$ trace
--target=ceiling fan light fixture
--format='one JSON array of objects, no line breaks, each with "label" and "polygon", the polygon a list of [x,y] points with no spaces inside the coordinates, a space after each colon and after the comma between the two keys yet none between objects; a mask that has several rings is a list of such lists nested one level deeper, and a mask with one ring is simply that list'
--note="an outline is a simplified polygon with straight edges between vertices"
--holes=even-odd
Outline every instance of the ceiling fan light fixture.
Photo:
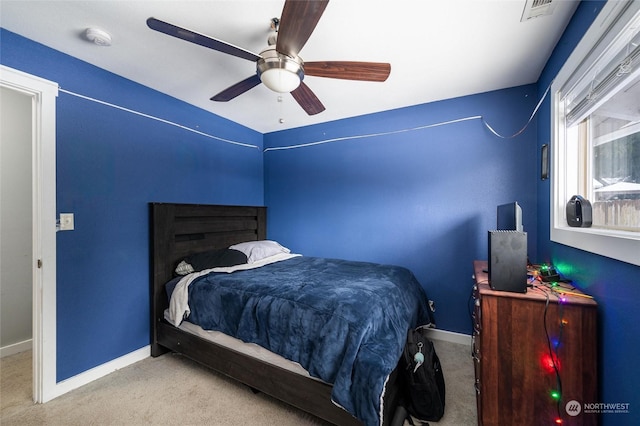
[{"label": "ceiling fan light fixture", "polygon": [[271,68],[262,73],[260,77],[263,84],[273,91],[280,93],[288,93],[296,89],[300,84],[300,79],[298,75],[286,69]]},{"label": "ceiling fan light fixture", "polygon": [[275,46],[273,46],[261,53],[262,58],[257,61],[257,72],[263,84],[273,91],[280,93],[288,93],[296,89],[300,84],[304,76],[304,74],[301,60],[292,58],[281,54],[275,51]]}]

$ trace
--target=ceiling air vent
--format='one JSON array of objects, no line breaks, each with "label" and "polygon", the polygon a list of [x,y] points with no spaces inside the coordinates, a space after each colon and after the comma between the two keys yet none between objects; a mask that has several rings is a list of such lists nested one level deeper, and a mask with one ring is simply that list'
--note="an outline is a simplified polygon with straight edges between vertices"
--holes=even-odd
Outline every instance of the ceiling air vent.
[{"label": "ceiling air vent", "polygon": [[526,0],[526,2],[523,13],[521,18],[521,22],[524,22],[528,20],[542,16],[551,15],[556,3],[560,0]]}]

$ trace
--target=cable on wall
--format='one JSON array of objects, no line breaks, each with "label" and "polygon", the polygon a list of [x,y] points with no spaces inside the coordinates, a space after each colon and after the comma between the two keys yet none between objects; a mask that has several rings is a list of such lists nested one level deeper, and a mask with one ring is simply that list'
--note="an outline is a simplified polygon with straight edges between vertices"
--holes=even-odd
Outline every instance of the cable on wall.
[{"label": "cable on wall", "polygon": [[534,109],[528,120],[522,129],[510,136],[504,136],[495,131],[481,115],[467,117],[426,125],[405,129],[361,135],[348,136],[317,141],[293,145],[278,147],[272,147],[264,149],[263,152],[285,150],[307,147],[329,143],[365,138],[376,137],[415,131],[430,128],[458,123],[473,120],[479,120],[496,136],[503,139],[511,139],[516,137],[525,131],[531,123],[549,92],[552,82],[547,88],[543,95]]},{"label": "cable on wall", "polygon": [[510,136],[503,136],[498,133],[482,118],[483,123],[492,133],[498,137],[505,139],[510,139],[516,137],[525,131],[535,116],[540,107],[542,103],[546,97],[551,87],[551,83],[545,91],[545,92],[539,101],[532,113],[529,119],[522,129]]},{"label": "cable on wall", "polygon": [[104,105],[140,116],[158,121],[196,134],[222,142],[239,146],[251,148],[260,149],[257,145],[234,141],[209,134],[183,125],[174,122],[137,111],[117,105],[79,94],[60,88],[59,87],[59,92],[61,92],[77,97]]},{"label": "cable on wall", "polygon": [[[334,138],[299,144],[286,146],[265,148],[263,152],[286,150],[307,147],[336,142],[397,134],[416,131],[468,121],[475,120],[481,120],[484,126],[496,136],[503,139],[511,139],[516,137],[523,133],[528,127],[537,113],[542,103],[546,98],[551,87],[552,81],[537,104],[525,125],[517,132],[509,136],[505,136],[500,134],[480,115],[461,118],[410,128],[391,131]],[[190,132],[229,144],[251,148],[260,149],[257,145],[250,144],[231,140],[212,135],[171,121],[100,100],[59,88],[59,91],[74,96],[144,117],[177,127]]]},{"label": "cable on wall", "polygon": [[319,141],[300,144],[280,147],[273,147],[264,149],[263,152],[283,150],[305,147],[329,143],[355,139],[375,137],[414,131],[456,123],[471,120],[480,119],[482,116],[475,116],[458,119],[411,128],[392,131],[368,134],[342,137],[323,140]]}]

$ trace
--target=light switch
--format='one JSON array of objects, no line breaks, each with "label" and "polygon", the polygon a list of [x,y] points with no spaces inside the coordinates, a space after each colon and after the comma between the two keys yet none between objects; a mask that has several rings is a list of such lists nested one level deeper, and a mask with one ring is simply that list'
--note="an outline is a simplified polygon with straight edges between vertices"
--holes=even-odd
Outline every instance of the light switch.
[{"label": "light switch", "polygon": [[60,230],[74,230],[74,214],[72,213],[60,213]]}]

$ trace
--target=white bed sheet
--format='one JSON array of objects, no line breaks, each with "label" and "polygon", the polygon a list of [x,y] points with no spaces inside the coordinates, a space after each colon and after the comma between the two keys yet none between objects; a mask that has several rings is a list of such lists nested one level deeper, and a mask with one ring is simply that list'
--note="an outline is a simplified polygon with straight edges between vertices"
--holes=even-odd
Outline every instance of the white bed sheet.
[{"label": "white bed sheet", "polygon": [[[218,331],[204,330],[199,326],[185,320],[177,327],[182,330],[198,336],[204,339],[260,360],[287,370],[315,380],[322,381],[313,377],[298,363],[289,360],[262,347],[253,343],[247,343]],[[169,321],[169,313],[167,308],[164,313],[164,317]]]}]

